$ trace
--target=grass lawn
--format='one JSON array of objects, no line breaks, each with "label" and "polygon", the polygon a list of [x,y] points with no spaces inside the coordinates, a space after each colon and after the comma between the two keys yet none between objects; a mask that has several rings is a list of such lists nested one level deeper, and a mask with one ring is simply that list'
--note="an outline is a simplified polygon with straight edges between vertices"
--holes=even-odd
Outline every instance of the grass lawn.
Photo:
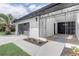
[{"label": "grass lawn", "polygon": [[[0,32],[0,37],[2,35],[6,35],[5,32]],[[11,32],[12,34],[10,35],[15,34],[15,32]]]},{"label": "grass lawn", "polygon": [[20,48],[14,44],[13,43],[10,43],[2,45],[0,47],[0,56],[31,56],[29,54],[25,52]]},{"label": "grass lawn", "polygon": [[0,35],[5,35],[5,32],[0,32]]}]

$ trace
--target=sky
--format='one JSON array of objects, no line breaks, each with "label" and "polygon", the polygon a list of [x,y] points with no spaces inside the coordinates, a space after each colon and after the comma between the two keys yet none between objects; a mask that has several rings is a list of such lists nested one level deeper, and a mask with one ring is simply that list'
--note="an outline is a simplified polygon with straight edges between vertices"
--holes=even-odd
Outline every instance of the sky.
[{"label": "sky", "polygon": [[1,3],[0,4],[0,13],[9,14],[10,14],[15,18],[17,19],[22,17],[32,12],[45,6],[49,4],[47,3],[3,3],[5,4]]}]

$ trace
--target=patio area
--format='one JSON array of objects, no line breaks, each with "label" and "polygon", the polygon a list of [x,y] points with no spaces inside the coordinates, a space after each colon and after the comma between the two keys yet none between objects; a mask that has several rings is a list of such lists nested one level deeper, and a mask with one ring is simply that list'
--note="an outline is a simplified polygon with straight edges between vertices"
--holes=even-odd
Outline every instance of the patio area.
[{"label": "patio area", "polygon": [[66,36],[61,34],[56,34],[58,35],[54,35],[46,38],[49,40],[58,42],[65,43],[65,40]]},{"label": "patio area", "polygon": [[75,55],[72,51],[72,47],[76,47],[79,48],[79,42],[76,36],[74,35],[66,35],[62,34],[58,34],[53,36],[48,37],[48,41],[49,40],[62,43],[64,44],[64,47],[62,51],[61,56],[74,56]]},{"label": "patio area", "polygon": [[79,45],[79,42],[76,36],[74,35],[69,35],[61,34],[57,34],[52,36],[51,36],[47,38],[49,40],[58,42],[65,43],[74,44]]}]

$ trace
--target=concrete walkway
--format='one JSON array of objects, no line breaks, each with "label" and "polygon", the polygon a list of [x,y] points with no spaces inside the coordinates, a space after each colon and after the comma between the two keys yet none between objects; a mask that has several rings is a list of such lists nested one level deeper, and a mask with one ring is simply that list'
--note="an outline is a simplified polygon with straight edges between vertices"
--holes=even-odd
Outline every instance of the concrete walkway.
[{"label": "concrete walkway", "polygon": [[35,56],[60,56],[64,47],[64,43],[54,42],[55,41],[50,41],[44,45],[42,46],[41,47],[25,41],[22,39],[27,38],[27,36],[21,35],[17,36],[15,35],[11,35],[9,36],[0,36],[0,45],[12,42],[13,43],[20,47],[22,49],[26,52],[28,52],[30,55]]},{"label": "concrete walkway", "polygon": [[19,35],[7,35],[5,36],[0,36],[0,45],[10,42],[15,42],[13,41],[24,39],[22,38],[27,38],[27,36],[21,35],[17,36]]}]

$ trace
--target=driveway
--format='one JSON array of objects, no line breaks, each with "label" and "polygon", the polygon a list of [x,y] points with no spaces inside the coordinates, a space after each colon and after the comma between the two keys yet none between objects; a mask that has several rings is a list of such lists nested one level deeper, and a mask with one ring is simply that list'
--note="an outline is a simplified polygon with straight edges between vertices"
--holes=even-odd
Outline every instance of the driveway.
[{"label": "driveway", "polygon": [[9,35],[11,36],[8,35],[6,36],[0,36],[0,45],[5,44],[11,42],[15,44],[24,50],[24,51],[29,53],[30,55],[35,56],[60,56],[62,52],[62,51],[64,48],[64,43],[54,42],[56,41],[50,41],[44,45],[42,46],[41,47],[25,41],[23,39],[28,37],[24,35]]},{"label": "driveway", "polygon": [[0,36],[0,45],[3,44],[10,42],[13,42],[17,40],[22,40],[23,38],[27,38],[27,36],[21,35],[7,35],[3,36]]}]

